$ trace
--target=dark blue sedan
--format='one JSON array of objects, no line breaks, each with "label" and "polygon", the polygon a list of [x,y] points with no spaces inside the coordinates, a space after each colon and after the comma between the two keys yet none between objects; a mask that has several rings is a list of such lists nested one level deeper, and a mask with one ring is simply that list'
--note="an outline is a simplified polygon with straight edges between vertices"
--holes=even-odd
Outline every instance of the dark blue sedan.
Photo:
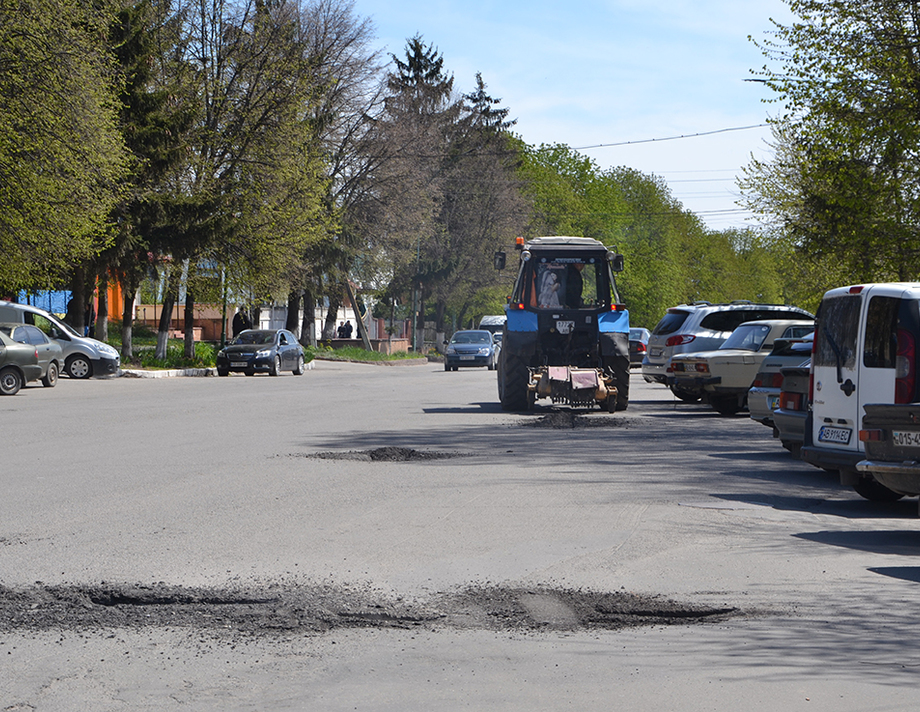
[{"label": "dark blue sedan", "polygon": [[499,345],[494,343],[492,333],[485,330],[463,330],[455,333],[447,346],[445,357],[445,371],[457,371],[459,367],[486,367],[490,370],[494,370],[497,366]]},{"label": "dark blue sedan", "polygon": [[249,376],[253,375],[257,372],[266,372],[270,375],[277,376],[283,371],[291,371],[297,375],[303,374],[305,369],[305,361],[302,347],[292,332],[282,329],[276,330],[247,330],[242,332],[229,344],[218,352],[216,359],[218,376],[227,376],[231,372],[242,372]]}]

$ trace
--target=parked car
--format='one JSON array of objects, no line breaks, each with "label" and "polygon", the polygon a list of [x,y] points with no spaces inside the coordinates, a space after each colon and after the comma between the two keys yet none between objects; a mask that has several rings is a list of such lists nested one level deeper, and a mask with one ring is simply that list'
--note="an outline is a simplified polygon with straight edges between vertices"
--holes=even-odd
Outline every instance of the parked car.
[{"label": "parked car", "polygon": [[28,380],[34,380],[41,372],[37,350],[34,346],[20,343],[12,340],[7,334],[0,331],[0,395],[15,395]]},{"label": "parked car", "polygon": [[857,463],[857,469],[860,473],[870,475],[873,479],[870,485],[867,480],[861,483],[861,488],[867,488],[861,494],[871,500],[880,501],[896,500],[906,495],[911,496],[920,494],[920,403],[903,404],[866,404],[859,437],[864,446],[865,458]]},{"label": "parked car", "polygon": [[774,428],[773,411],[778,407],[783,379],[782,369],[791,366],[799,366],[809,361],[813,340],[813,332],[799,339],[777,339],[771,352],[763,361],[748,392],[747,402],[751,419]]},{"label": "parked car", "polygon": [[702,392],[712,407],[722,415],[733,415],[745,407],[748,390],[761,364],[773,348],[775,340],[779,338],[801,338],[814,328],[812,321],[779,319],[748,322],[738,326],[732,334],[717,350],[676,355],[671,359],[672,384],[680,389],[688,391],[698,390]]},{"label": "parked car", "polygon": [[0,323],[0,331],[16,342],[34,348],[39,368],[36,372],[31,369],[23,369],[26,382],[40,379],[44,387],[52,387],[56,385],[63,362],[63,353],[60,345],[47,337],[38,327],[25,324]]},{"label": "parked car", "polygon": [[651,333],[648,329],[642,328],[630,328],[629,333],[630,366],[641,366],[647,352],[648,341]]},{"label": "parked car", "polygon": [[216,359],[216,367],[219,376],[228,376],[230,372],[241,372],[248,376],[252,376],[257,372],[266,372],[272,376],[279,376],[282,371],[291,371],[296,375],[302,375],[305,370],[305,361],[302,347],[293,333],[284,329],[270,330],[252,329],[241,332],[233,341],[218,352]]},{"label": "parked car", "polygon": [[494,370],[496,366],[500,349],[495,343],[491,332],[484,330],[462,330],[455,333],[447,344],[444,367],[445,371],[457,371],[459,367],[486,367],[490,370]]},{"label": "parked car", "polygon": [[920,346],[920,283],[876,283],[835,288],[825,293],[818,311],[812,367],[811,411],[806,424],[802,458],[817,467],[839,471],[841,483],[852,487],[862,496],[875,500],[881,496],[874,477],[856,467],[865,457],[864,445],[858,436],[866,403],[907,404],[920,401],[920,383],[917,378],[918,350]]},{"label": "parked car", "polygon": [[787,367],[782,369],[782,387],[780,392],[778,406],[773,412],[774,434],[785,448],[796,458],[800,457],[801,449],[804,439],[805,429],[809,408],[810,359],[797,367]]},{"label": "parked car", "polygon": [[[684,353],[707,351],[717,349],[740,324],[756,320],[775,319],[813,319],[814,315],[797,307],[786,305],[756,304],[748,301],[739,301],[723,304],[714,304],[702,301],[670,308],[653,330],[649,339],[647,355],[642,363],[642,373],[646,381],[668,384],[670,362],[673,356]],[[671,385],[671,389],[678,398],[690,402],[699,400],[703,390],[696,388],[685,390],[685,385]]]},{"label": "parked car", "polygon": [[481,318],[479,326],[479,330],[486,330],[492,332],[493,334],[500,333],[503,331],[507,318],[503,313],[502,315],[486,315]]},{"label": "parked car", "polygon": [[92,338],[82,336],[71,327],[52,314],[34,306],[0,300],[0,322],[23,323],[36,326],[52,340],[59,344],[63,352],[63,372],[72,378],[78,379],[117,374],[120,366],[120,357],[118,351],[109,345]]}]

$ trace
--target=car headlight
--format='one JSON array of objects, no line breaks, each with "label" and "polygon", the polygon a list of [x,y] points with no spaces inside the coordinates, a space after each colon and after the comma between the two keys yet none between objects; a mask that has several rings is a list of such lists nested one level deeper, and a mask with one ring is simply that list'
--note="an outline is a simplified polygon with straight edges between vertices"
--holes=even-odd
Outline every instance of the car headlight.
[{"label": "car headlight", "polygon": [[222,358],[226,358],[227,357],[227,353],[225,349],[221,349],[218,353],[217,356]]},{"label": "car headlight", "polygon": [[447,354],[452,355],[456,353],[456,350],[454,346],[448,346],[446,352]]},{"label": "car headlight", "polygon": [[479,349],[479,354],[482,355],[489,355],[490,353],[490,348],[488,347],[483,347]]},{"label": "car headlight", "polygon": [[97,349],[100,353],[100,354],[110,358],[118,357],[118,351],[113,347],[107,344],[101,342],[97,345]]},{"label": "car headlight", "polygon": [[264,350],[259,350],[256,354],[257,359],[258,358],[266,358],[270,356],[271,354],[271,350],[269,349],[262,349]]}]

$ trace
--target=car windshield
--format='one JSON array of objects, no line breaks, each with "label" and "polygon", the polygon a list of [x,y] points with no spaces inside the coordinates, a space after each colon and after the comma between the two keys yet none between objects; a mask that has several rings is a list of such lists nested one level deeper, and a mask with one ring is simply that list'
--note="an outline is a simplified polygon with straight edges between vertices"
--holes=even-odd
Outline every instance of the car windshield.
[{"label": "car windshield", "polygon": [[734,349],[754,351],[759,351],[770,331],[771,327],[765,324],[748,324],[739,326],[719,348],[722,349]]},{"label": "car windshield", "polygon": [[270,344],[274,342],[275,331],[258,331],[254,330],[241,332],[232,343],[235,345],[249,345]]},{"label": "car windshield", "polygon": [[491,334],[488,332],[459,332],[454,335],[451,342],[457,344],[489,344],[492,340]]}]

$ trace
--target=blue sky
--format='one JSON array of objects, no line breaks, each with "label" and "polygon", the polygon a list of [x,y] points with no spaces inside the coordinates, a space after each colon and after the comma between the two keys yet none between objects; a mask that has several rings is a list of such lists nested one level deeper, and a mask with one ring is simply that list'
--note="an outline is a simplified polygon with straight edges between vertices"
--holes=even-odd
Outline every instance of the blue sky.
[{"label": "blue sky", "polygon": [[[443,54],[446,70],[455,75],[455,87],[464,93],[473,89],[476,71],[480,71],[491,95],[500,98],[518,122],[514,130],[529,144],[562,143],[574,148],[664,138],[760,124],[777,109],[761,101],[770,96],[762,84],[743,81],[766,60],[747,35],[762,39],[771,29],[770,17],[786,24],[792,19],[784,0],[593,0],[565,3],[538,0],[522,3],[475,0],[431,0],[421,3],[410,0],[355,0],[355,13],[373,20],[381,50],[403,56],[406,39],[418,33]],[[769,129],[761,128],[700,137],[582,150],[602,167],[625,165],[666,179],[675,198],[715,229],[747,226],[750,215],[736,205],[735,177],[753,154],[760,158],[768,156]]]}]

